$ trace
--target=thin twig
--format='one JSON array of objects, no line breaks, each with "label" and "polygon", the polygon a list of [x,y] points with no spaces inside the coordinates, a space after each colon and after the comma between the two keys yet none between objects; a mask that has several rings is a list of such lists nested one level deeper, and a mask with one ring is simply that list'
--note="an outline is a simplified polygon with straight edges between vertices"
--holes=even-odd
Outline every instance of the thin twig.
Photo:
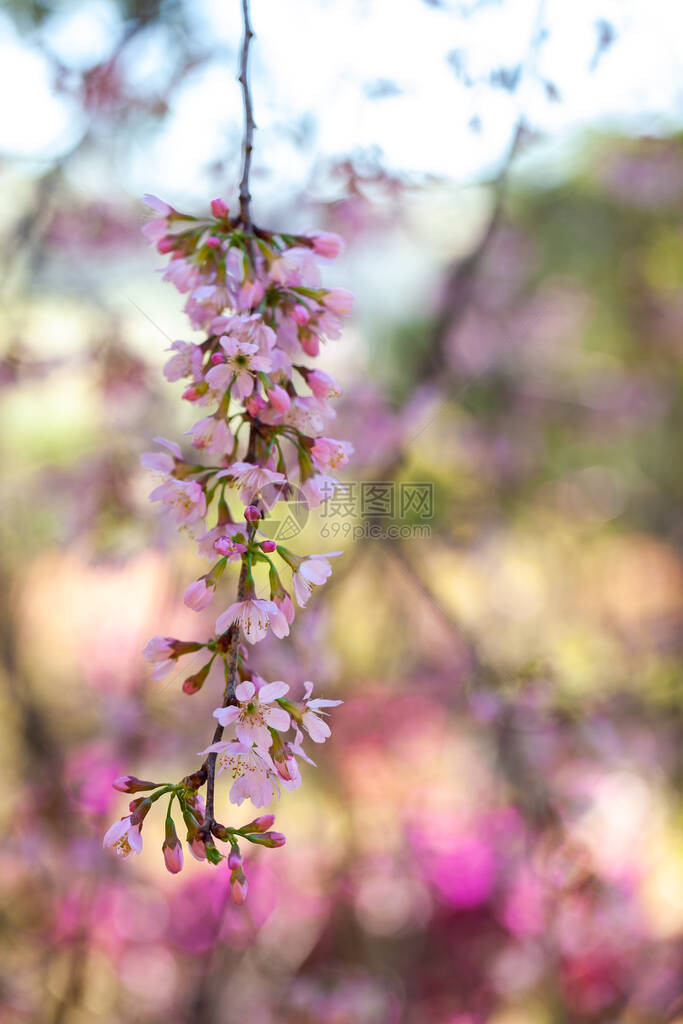
[{"label": "thin twig", "polygon": [[244,31],[242,45],[240,65],[240,73],[238,77],[242,90],[245,124],[243,144],[243,168],[239,194],[240,216],[243,225],[246,230],[251,230],[251,226],[249,179],[253,146],[253,135],[255,127],[253,116],[251,95],[249,90],[248,63],[250,42],[254,35],[249,17],[249,0],[242,0],[242,11]]}]

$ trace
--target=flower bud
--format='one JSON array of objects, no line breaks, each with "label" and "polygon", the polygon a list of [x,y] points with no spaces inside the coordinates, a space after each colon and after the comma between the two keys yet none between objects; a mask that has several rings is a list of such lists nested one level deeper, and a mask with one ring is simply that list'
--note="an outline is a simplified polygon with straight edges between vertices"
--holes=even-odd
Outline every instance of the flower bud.
[{"label": "flower bud", "polygon": [[291,318],[300,326],[304,326],[310,319],[310,314],[306,307],[300,304],[296,304],[291,311]]},{"label": "flower bud", "polygon": [[216,198],[211,201],[211,210],[215,218],[220,219],[225,218],[229,212],[229,208],[223,199],[219,198]]},{"label": "flower bud", "polygon": [[218,365],[225,362],[225,357],[221,352],[216,352],[211,355],[210,361],[214,365]]},{"label": "flower bud", "polygon": [[252,505],[250,505],[245,508],[244,515],[246,521],[251,522],[257,522],[260,518],[260,514],[259,509]]},{"label": "flower bud", "polygon": [[279,385],[276,385],[266,392],[271,405],[278,412],[285,412],[291,408],[291,399],[287,391]]},{"label": "flower bud", "polygon": [[205,244],[210,248],[215,250],[220,248],[221,244],[220,239],[214,236],[210,236],[205,240]]},{"label": "flower bud", "polygon": [[242,864],[242,859],[240,854],[239,847],[236,845],[232,847],[228,857],[228,865],[231,871],[241,868]]},{"label": "flower bud", "polygon": [[258,817],[245,826],[244,827],[245,831],[260,833],[265,832],[271,828],[275,820],[275,815],[271,814],[267,814]]},{"label": "flower bud", "polygon": [[206,860],[206,849],[203,841],[196,833],[191,839],[188,832],[188,846],[192,855],[196,860],[201,861]]},{"label": "flower bud", "polygon": [[119,777],[112,783],[113,788],[124,793],[134,793],[157,788],[159,784],[139,779],[133,776],[128,775]]},{"label": "flower bud", "polygon": [[236,905],[240,905],[244,903],[247,897],[248,890],[248,886],[246,878],[244,874],[241,870],[234,870],[231,875],[230,882],[231,893],[233,901]]},{"label": "flower bud", "polygon": [[208,661],[197,673],[186,678],[182,685],[182,691],[188,695],[192,695],[198,692],[202,687],[207,677],[211,667],[212,662]]},{"label": "flower bud", "polygon": [[332,312],[340,316],[346,316],[351,312],[353,305],[353,296],[351,292],[343,289],[333,289],[325,293],[323,300],[323,305]]},{"label": "flower bud", "polygon": [[174,250],[176,241],[172,236],[163,236],[157,243],[157,249],[159,253],[166,254]]},{"label": "flower bud", "polygon": [[344,243],[342,238],[338,235],[334,233],[324,232],[320,232],[311,236],[311,239],[314,252],[321,257],[332,259],[337,257],[344,250]]},{"label": "flower bud", "polygon": [[255,845],[259,845],[270,848],[278,848],[286,844],[286,838],[283,834],[276,832],[264,832],[266,833],[248,834],[243,837]]},{"label": "flower bud", "polygon": [[277,547],[276,541],[271,540],[264,540],[261,545],[263,551],[267,553],[271,553],[275,551]]},{"label": "flower bud", "polygon": [[169,872],[173,874],[179,873],[182,869],[183,865],[183,851],[182,846],[176,832],[173,820],[170,816],[167,816],[165,826],[165,837],[162,847],[162,851],[166,867]]},{"label": "flower bud", "polygon": [[199,611],[206,607],[212,600],[215,592],[212,587],[207,586],[205,578],[201,578],[192,582],[187,588],[184,595],[184,601],[185,605],[195,611]]}]

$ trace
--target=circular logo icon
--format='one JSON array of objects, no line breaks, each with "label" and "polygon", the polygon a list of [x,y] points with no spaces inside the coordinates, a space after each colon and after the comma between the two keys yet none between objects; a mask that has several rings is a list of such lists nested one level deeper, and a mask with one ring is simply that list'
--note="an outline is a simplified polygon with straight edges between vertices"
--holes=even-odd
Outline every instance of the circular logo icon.
[{"label": "circular logo icon", "polygon": [[259,524],[259,529],[272,540],[282,543],[292,540],[304,529],[309,517],[309,506],[304,494],[297,486],[290,484],[270,484],[260,491],[260,504],[265,514]]}]

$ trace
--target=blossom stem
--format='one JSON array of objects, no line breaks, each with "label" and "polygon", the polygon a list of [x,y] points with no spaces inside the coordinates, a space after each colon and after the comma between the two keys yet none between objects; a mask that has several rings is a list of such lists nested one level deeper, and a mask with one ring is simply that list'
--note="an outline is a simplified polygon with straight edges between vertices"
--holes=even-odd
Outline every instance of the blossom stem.
[{"label": "blossom stem", "polygon": [[[225,652],[225,684],[221,707],[227,707],[235,702],[235,690],[237,678],[237,669],[240,641],[240,629],[238,623],[233,623],[226,634],[227,648]],[[216,825],[214,814],[215,784],[215,777],[217,753],[210,753],[205,761],[207,784],[205,818],[199,831],[207,840]],[[250,560],[243,559],[237,589],[237,601],[243,601],[247,583],[247,578],[251,576]],[[245,458],[246,462],[253,462],[255,457],[257,434],[252,424],[250,428],[248,449]],[[222,739],[224,728],[219,722],[214,732],[211,743],[218,743]],[[252,542],[256,529],[256,523],[248,524],[247,537],[248,543]]]}]

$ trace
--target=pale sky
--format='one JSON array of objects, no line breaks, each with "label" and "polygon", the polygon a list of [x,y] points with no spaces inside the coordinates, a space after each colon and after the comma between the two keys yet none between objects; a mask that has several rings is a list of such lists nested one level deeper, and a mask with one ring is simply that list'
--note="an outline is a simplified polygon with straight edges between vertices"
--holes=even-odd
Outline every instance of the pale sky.
[{"label": "pale sky", "polygon": [[[431,173],[462,183],[487,173],[503,157],[521,110],[531,125],[559,143],[578,129],[594,125],[664,133],[679,125],[683,98],[678,47],[683,36],[683,5],[669,0],[548,0],[540,10],[549,36],[529,64],[522,85],[512,94],[482,82],[468,89],[457,78],[446,56],[455,49],[465,54],[468,71],[475,79],[498,67],[511,68],[528,55],[539,15],[539,0],[485,0],[431,6],[423,0],[252,0],[252,16],[257,37],[253,45],[253,89],[258,127],[254,185],[267,198],[274,190],[304,187],[313,167],[326,158],[375,147],[388,167],[418,176]],[[223,48],[220,58],[189,75],[163,128],[120,152],[115,169],[118,184],[135,195],[151,190],[171,199],[204,200],[210,185],[206,165],[234,150],[241,131],[241,98],[235,78],[235,56],[241,30],[239,0],[195,0],[188,6],[206,38]],[[0,88],[4,96],[21,98],[0,106],[0,152],[7,156],[42,160],[57,157],[74,145],[84,126],[77,104],[51,91],[48,65],[33,40],[18,38],[8,16],[0,16]],[[42,32],[51,50],[70,66],[83,69],[108,53],[118,28],[115,6],[106,0],[70,4],[47,20]],[[163,87],[167,66],[164,36],[148,31],[135,41],[127,58],[134,78]],[[287,136],[291,124],[311,115],[317,124],[310,146],[299,151]],[[602,18],[614,25],[616,38],[591,73],[598,35],[595,22]],[[371,101],[366,94],[387,80],[396,84],[398,92]],[[540,79],[551,79],[562,99],[550,102]],[[482,121],[479,132],[469,127],[475,115]],[[259,178],[259,167],[269,169],[269,175]]]}]

